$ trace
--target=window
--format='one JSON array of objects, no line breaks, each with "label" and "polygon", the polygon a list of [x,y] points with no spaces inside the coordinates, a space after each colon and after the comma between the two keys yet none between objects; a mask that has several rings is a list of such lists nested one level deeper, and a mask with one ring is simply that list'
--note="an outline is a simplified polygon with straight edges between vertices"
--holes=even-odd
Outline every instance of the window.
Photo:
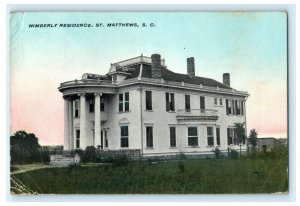
[{"label": "window", "polygon": [[214,144],[213,128],[214,127],[207,127],[207,141],[209,146],[213,146]]},{"label": "window", "polygon": [[123,93],[119,94],[119,112],[122,112],[123,110]]},{"label": "window", "polygon": [[235,101],[236,107],[236,115],[243,115],[243,111],[244,113],[243,108],[243,101],[236,101],[238,100]]},{"label": "window", "polygon": [[166,111],[175,111],[175,106],[174,97],[174,93],[166,93]]},{"label": "window", "polygon": [[223,99],[221,97],[219,100],[219,104],[222,105],[223,105]]},{"label": "window", "polygon": [[101,97],[100,104],[100,111],[104,111],[105,109],[104,99],[102,98]]},{"label": "window", "polygon": [[121,147],[128,147],[129,143],[128,138],[128,126],[121,126]]},{"label": "window", "polygon": [[153,127],[151,126],[147,126],[146,129],[146,147],[151,148],[153,147]]},{"label": "window", "polygon": [[220,129],[218,126],[216,129],[216,133],[217,145],[221,146],[220,145]]},{"label": "window", "polygon": [[244,115],[244,102],[242,101],[234,100],[230,100],[226,99],[226,111],[227,115]]},{"label": "window", "polygon": [[146,91],[146,110],[152,110],[152,92],[150,91]]},{"label": "window", "polygon": [[237,143],[236,135],[235,133],[235,129],[233,128],[227,128],[227,135],[228,145],[233,145],[231,144],[236,145]]},{"label": "window", "polygon": [[90,99],[89,102],[89,112],[92,113],[94,112],[95,105],[94,104],[94,99]]},{"label": "window", "polygon": [[205,97],[201,96],[200,97],[200,107],[201,113],[204,113],[205,111]]},{"label": "window", "polygon": [[79,100],[75,100],[75,108],[74,113],[75,111],[74,117],[77,118],[79,117]]},{"label": "window", "polygon": [[185,95],[185,109],[186,111],[190,111],[190,95]]},{"label": "window", "polygon": [[112,80],[114,83],[117,82],[117,75],[113,75],[112,78]]},{"label": "window", "polygon": [[227,115],[233,115],[234,113],[234,100],[230,100],[226,99],[226,111]]},{"label": "window", "polygon": [[214,104],[217,105],[217,98],[214,98]]},{"label": "window", "polygon": [[[103,147],[108,147],[107,132],[107,130],[102,130],[101,133],[101,149],[103,149]],[[128,143],[128,140],[127,141]]]},{"label": "window", "polygon": [[125,98],[125,103],[124,101],[125,105],[125,111],[129,111],[129,92],[125,92],[124,94]]},{"label": "window", "polygon": [[198,146],[198,140],[197,127],[188,127],[188,146]]},{"label": "window", "polygon": [[80,148],[80,130],[76,130],[76,148]]},{"label": "window", "polygon": [[125,111],[129,111],[129,92],[124,92],[126,93],[120,93],[119,96],[119,110],[120,112]]},{"label": "window", "polygon": [[[108,143],[107,132],[108,131],[104,130],[105,142],[105,147],[108,147]],[[128,141],[127,140],[127,142],[128,142]]]},{"label": "window", "polygon": [[236,100],[235,100],[236,114],[237,115],[241,115],[241,102]]},{"label": "window", "polygon": [[170,130],[170,147],[176,147],[176,127],[171,127],[169,128]]}]

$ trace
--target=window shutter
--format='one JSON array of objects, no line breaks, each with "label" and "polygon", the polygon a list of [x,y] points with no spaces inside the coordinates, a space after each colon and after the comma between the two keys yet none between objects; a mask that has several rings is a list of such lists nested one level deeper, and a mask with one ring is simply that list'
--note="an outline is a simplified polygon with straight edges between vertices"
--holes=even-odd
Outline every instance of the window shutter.
[{"label": "window shutter", "polygon": [[166,111],[169,111],[170,110],[169,97],[169,93],[166,93]]},{"label": "window shutter", "polygon": [[237,100],[235,100],[235,115],[237,115]]},{"label": "window shutter", "polygon": [[228,99],[226,99],[226,114],[229,115],[228,101]]},{"label": "window shutter", "polygon": [[175,106],[174,97],[174,93],[171,93],[171,108],[169,108],[173,111],[175,111]]},{"label": "window shutter", "polygon": [[233,100],[231,100],[232,112],[232,113],[234,116],[236,112],[235,111],[235,101]]},{"label": "window shutter", "polygon": [[227,128],[227,137],[228,145],[230,145],[230,128]]},{"label": "window shutter", "polygon": [[241,114],[243,117],[244,113],[244,101],[241,101]]},{"label": "window shutter", "polygon": [[[200,108],[201,110],[205,110],[205,97],[202,96],[200,96]],[[201,111],[202,112],[202,111]],[[204,111],[203,111],[204,112]]]}]

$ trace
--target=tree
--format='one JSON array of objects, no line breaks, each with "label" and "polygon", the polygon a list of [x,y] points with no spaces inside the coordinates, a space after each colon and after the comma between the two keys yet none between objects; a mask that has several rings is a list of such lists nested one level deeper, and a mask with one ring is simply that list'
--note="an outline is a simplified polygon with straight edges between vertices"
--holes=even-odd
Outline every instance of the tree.
[{"label": "tree", "polygon": [[249,138],[250,144],[252,145],[254,152],[256,150],[257,142],[257,135],[258,135],[255,129],[252,129],[250,132]]},{"label": "tree", "polygon": [[245,132],[244,123],[235,123],[235,135],[236,133],[237,142],[240,147],[240,156],[241,154],[241,147],[244,143],[245,144],[246,135]]},{"label": "tree", "polygon": [[28,133],[24,131],[16,131],[10,138],[10,147],[11,163],[16,163],[20,164],[37,162],[41,161],[41,156],[40,151],[41,147],[38,142],[38,138],[32,133]]}]

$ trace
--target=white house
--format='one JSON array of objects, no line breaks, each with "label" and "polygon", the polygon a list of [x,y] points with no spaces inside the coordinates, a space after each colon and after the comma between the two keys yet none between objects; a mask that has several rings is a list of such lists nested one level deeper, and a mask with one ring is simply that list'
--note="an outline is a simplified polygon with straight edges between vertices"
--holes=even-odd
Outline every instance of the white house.
[{"label": "white house", "polygon": [[[84,73],[81,80],[75,80],[62,83],[58,89],[63,93],[64,103],[64,150],[70,150],[78,148],[84,149],[88,146],[94,146],[102,150],[138,150],[142,156],[182,154],[210,154],[217,147],[222,151],[227,151],[228,148],[239,150],[239,144],[235,134],[234,123],[246,123],[246,110],[245,103],[248,96],[247,92],[239,91],[230,87],[230,73],[223,73],[223,83],[207,78],[195,76],[194,57],[187,58],[187,74],[181,74],[173,72],[167,68],[164,61],[159,54],[153,54],[151,58],[144,55],[111,64],[109,72],[103,75]],[[242,150],[246,151],[246,145],[243,143]]]}]

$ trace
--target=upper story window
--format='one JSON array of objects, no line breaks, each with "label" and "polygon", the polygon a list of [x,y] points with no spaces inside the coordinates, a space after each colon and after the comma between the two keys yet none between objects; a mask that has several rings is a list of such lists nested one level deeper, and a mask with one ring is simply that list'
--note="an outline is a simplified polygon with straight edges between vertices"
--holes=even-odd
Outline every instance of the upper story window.
[{"label": "upper story window", "polygon": [[243,109],[244,111],[243,106],[243,101],[237,101],[236,99],[235,103],[236,101],[236,115],[245,115],[242,113],[244,113]]},{"label": "upper story window", "polygon": [[227,115],[233,115],[234,113],[234,100],[230,100],[226,99],[226,111]]},{"label": "upper story window", "polygon": [[104,99],[102,98],[101,97],[100,104],[100,111],[104,111],[105,109]]},{"label": "upper story window", "polygon": [[210,126],[208,127],[207,128],[207,141],[209,146],[213,146],[214,145],[214,141],[213,128],[214,127]]},{"label": "upper story window", "polygon": [[190,111],[190,95],[185,95],[185,109],[186,111]]},{"label": "upper story window", "polygon": [[219,99],[215,98],[214,99],[214,104],[217,105],[218,103],[217,99],[218,100]]},{"label": "upper story window", "polygon": [[146,110],[152,110],[152,91],[146,91]]},{"label": "upper story window", "polygon": [[79,107],[80,105],[79,100],[75,100],[74,114],[74,117],[77,118],[79,117],[79,111],[80,111]]},{"label": "upper story window", "polygon": [[232,100],[226,99],[226,114],[229,115],[244,115],[244,106],[243,101],[236,100]]},{"label": "upper story window", "polygon": [[174,93],[168,93],[167,91],[166,96],[166,111],[175,111],[175,106],[174,97]]},{"label": "upper story window", "polygon": [[92,113],[94,112],[95,104],[94,103],[94,99],[93,98],[89,100],[89,112]]},{"label": "upper story window", "polygon": [[205,97],[204,96],[200,96],[200,109],[202,113],[205,112]]},{"label": "upper story window", "polygon": [[120,112],[125,111],[129,111],[129,92],[124,92],[126,93],[120,93],[119,96],[119,110]]},{"label": "upper story window", "polygon": [[188,146],[198,146],[198,140],[197,127],[188,127]]},{"label": "upper story window", "polygon": [[129,145],[129,139],[128,141],[129,137],[128,126],[126,125],[127,126],[123,126],[119,127],[121,128],[121,147],[128,147]]}]

